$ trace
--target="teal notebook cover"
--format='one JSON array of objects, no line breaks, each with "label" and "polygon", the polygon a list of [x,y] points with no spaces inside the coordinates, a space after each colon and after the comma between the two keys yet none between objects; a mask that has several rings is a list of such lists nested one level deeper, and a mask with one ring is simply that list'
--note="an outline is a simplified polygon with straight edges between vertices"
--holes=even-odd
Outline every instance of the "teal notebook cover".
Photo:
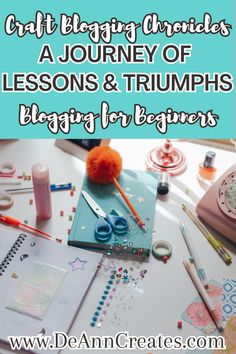
[{"label": "teal notebook cover", "polygon": [[116,188],[113,184],[101,185],[93,184],[86,176],[83,183],[82,190],[86,191],[107,214],[111,213],[112,209],[119,211],[123,216],[127,218],[130,228],[128,232],[122,235],[119,235],[113,232],[111,238],[106,242],[98,242],[95,238],[94,234],[97,217],[81,194],[78,203],[73,223],[68,241],[69,245],[86,248],[111,250],[136,254],[140,255],[143,254],[149,255],[151,249],[153,225],[154,221],[158,179],[157,175],[150,172],[127,170],[123,170],[121,175],[118,181],[146,226],[146,233],[138,226],[125,202]]}]

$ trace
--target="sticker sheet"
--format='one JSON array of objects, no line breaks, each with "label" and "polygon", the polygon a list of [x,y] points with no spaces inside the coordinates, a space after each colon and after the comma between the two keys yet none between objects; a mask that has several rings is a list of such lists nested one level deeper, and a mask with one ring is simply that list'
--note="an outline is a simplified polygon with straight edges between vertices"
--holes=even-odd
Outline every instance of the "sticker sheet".
[{"label": "sticker sheet", "polygon": [[57,291],[62,282],[66,275],[67,271],[63,269],[58,268],[45,263],[35,262],[31,267],[27,273],[25,277],[19,287],[14,294],[9,305],[7,308],[27,315],[36,318],[41,319],[44,315],[47,310]]}]

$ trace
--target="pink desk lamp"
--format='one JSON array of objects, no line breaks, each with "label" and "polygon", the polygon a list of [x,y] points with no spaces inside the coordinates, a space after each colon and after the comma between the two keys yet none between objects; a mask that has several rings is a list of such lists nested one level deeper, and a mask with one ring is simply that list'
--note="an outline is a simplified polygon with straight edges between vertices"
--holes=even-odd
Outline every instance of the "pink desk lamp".
[{"label": "pink desk lamp", "polygon": [[146,161],[146,165],[149,171],[158,172],[162,171],[167,172],[172,176],[180,174],[184,172],[187,166],[186,158],[182,152],[178,149],[174,147],[169,139],[167,139],[163,146],[160,146],[150,151],[147,156]]}]

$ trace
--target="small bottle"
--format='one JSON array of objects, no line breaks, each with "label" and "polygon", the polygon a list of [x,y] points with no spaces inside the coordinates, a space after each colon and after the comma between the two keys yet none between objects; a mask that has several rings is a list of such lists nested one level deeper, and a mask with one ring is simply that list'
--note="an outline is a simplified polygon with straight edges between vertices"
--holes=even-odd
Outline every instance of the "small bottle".
[{"label": "small bottle", "polygon": [[43,164],[39,163],[38,164],[34,164],[32,167],[32,177],[34,192],[35,201],[37,216],[38,218],[43,220],[48,219],[50,218],[52,214],[51,195],[50,183],[49,174],[49,170],[47,166]]},{"label": "small bottle", "polygon": [[157,190],[159,195],[164,195],[168,194],[169,190],[170,178],[170,174],[167,172],[162,172],[160,176],[160,177]]},{"label": "small bottle", "polygon": [[198,179],[206,184],[210,184],[214,182],[215,177],[217,169],[214,167],[214,163],[216,154],[214,152],[210,151],[209,150],[206,154],[204,162],[199,165],[199,170]]}]

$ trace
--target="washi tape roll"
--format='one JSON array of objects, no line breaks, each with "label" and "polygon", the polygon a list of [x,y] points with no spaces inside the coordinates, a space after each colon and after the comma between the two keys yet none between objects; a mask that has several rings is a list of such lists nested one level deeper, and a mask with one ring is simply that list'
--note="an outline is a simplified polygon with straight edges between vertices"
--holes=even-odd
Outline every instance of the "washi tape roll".
[{"label": "washi tape roll", "polygon": [[0,163],[0,175],[5,176],[5,175],[9,176],[13,176],[16,170],[15,165],[13,163],[9,162],[3,162],[5,163]]},{"label": "washi tape roll", "polygon": [[164,256],[171,257],[172,253],[172,246],[169,242],[162,240],[161,240],[154,242],[154,243],[152,247],[152,252],[155,258],[162,259]]},{"label": "washi tape roll", "polygon": [[0,194],[0,209],[3,210],[10,209],[8,208],[12,207],[13,203],[14,203],[14,199],[12,195],[8,194]]}]

